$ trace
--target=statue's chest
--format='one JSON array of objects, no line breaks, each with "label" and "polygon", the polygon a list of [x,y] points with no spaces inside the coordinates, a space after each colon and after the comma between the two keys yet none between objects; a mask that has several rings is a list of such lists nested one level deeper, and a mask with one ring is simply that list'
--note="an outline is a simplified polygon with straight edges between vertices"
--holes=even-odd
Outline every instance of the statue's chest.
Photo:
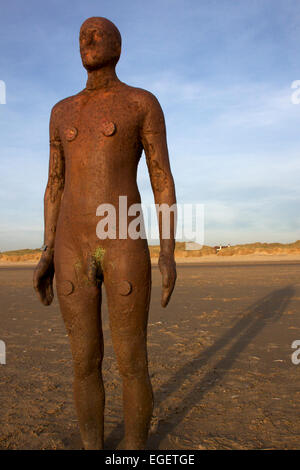
[{"label": "statue's chest", "polygon": [[76,145],[85,146],[95,145],[99,146],[110,146],[119,145],[122,141],[123,145],[132,144],[134,140],[138,138],[138,132],[139,128],[138,115],[135,110],[121,103],[90,103],[75,107],[65,117],[61,126],[60,132],[63,143],[67,147]]}]

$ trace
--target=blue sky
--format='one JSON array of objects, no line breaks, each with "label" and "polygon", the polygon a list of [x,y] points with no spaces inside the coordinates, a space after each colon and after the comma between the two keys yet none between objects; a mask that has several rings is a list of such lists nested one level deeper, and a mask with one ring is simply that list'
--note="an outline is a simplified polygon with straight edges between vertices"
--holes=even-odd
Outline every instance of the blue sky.
[{"label": "blue sky", "polygon": [[[85,86],[86,73],[81,64],[78,46],[78,34],[81,23],[90,16],[103,16],[113,20],[120,30],[123,40],[122,54],[117,70],[119,78],[129,84],[150,90],[157,96],[165,113],[171,162],[179,203],[197,202],[205,205],[205,244],[273,241],[289,242],[300,238],[300,106],[291,103],[291,83],[300,78],[300,2],[293,0],[153,0],[58,1],[12,0],[1,4],[0,27],[0,80],[5,81],[7,89],[6,105],[0,104],[0,250],[41,246],[43,234],[43,196],[48,172],[48,126],[50,110],[56,102],[79,91]],[[150,203],[152,196],[144,158],[140,165],[138,179],[143,200]]]}]

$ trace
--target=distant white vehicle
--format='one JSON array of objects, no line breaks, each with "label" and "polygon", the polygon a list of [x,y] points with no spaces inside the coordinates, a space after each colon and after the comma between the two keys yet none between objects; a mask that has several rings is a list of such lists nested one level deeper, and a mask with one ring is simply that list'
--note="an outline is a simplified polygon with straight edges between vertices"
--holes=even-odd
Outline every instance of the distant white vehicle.
[{"label": "distant white vehicle", "polygon": [[216,252],[217,253],[222,250],[222,249],[227,248],[231,246],[230,244],[229,244],[225,246],[219,245],[221,246],[216,246],[214,247]]}]

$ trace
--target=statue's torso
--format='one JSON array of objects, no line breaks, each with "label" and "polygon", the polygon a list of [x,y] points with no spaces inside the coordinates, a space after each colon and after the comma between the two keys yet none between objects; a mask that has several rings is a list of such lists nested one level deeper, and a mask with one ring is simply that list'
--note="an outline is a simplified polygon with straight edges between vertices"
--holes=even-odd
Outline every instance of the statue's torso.
[{"label": "statue's torso", "polygon": [[63,148],[65,163],[65,180],[64,201],[70,206],[76,205],[77,211],[89,209],[93,209],[101,203],[115,203],[116,198],[120,195],[126,195],[134,202],[139,202],[139,195],[136,183],[136,175],[137,167],[142,151],[140,129],[142,118],[142,111],[138,98],[134,99],[133,92],[128,92],[126,88],[122,87],[114,92],[104,94],[96,91],[84,92],[70,99],[65,105],[59,124],[59,133]]},{"label": "statue's torso", "polygon": [[141,129],[144,111],[140,92],[144,91],[121,84],[119,88],[112,92],[106,94],[96,91],[84,91],[61,102],[57,118],[57,127],[63,150],[65,165],[65,187],[59,215],[59,227],[75,233],[95,236],[96,228],[99,218],[96,214],[97,207],[101,204],[113,204],[118,215],[119,196],[127,196],[128,207],[132,204],[141,202],[136,179],[138,163],[143,149],[141,141]]}]

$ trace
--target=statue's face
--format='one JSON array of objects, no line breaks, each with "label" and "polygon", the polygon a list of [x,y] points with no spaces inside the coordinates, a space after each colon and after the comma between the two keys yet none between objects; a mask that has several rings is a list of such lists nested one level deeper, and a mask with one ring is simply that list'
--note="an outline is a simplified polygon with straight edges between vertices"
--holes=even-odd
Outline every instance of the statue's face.
[{"label": "statue's face", "polygon": [[121,48],[121,39],[120,34],[116,27],[108,20],[104,18],[90,18],[84,22],[80,30],[80,50],[83,66],[89,71],[98,69],[109,64],[116,64],[120,56]]}]

